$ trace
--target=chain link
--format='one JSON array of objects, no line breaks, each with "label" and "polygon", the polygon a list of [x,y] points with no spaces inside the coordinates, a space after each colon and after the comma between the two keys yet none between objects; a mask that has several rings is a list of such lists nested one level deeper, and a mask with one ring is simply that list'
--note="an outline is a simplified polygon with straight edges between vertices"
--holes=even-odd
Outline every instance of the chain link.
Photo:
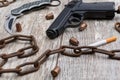
[{"label": "chain link", "polygon": [[[19,35],[14,35],[9,37],[8,37],[0,40],[0,49],[4,48],[6,45],[10,43],[18,40],[25,41],[29,41],[30,45],[30,46],[20,49],[18,51],[8,54],[0,54],[0,57],[2,60],[0,64],[0,74],[4,73],[11,72],[19,74],[19,75],[23,73],[21,68],[20,70],[19,67],[19,66],[14,69],[3,69],[2,66],[3,66],[7,63],[8,59],[14,57],[23,58],[31,56],[35,54],[39,51],[39,47],[37,45],[35,38],[33,36]],[[31,50],[28,54],[26,51],[26,50]]]},{"label": "chain link", "polygon": [[[51,49],[46,50],[42,55],[38,57],[35,61],[31,62],[27,62],[19,65],[13,69],[3,69],[2,66],[7,63],[8,59],[13,57],[24,58],[31,56],[39,51],[39,49],[37,45],[37,43],[34,37],[32,36],[17,35],[13,35],[15,36],[12,36],[5,38],[1,40],[0,41],[0,48],[2,48],[6,46],[6,44],[7,44],[14,41],[19,40],[26,41],[30,41],[31,46],[30,46],[20,49],[16,52],[9,54],[1,54],[0,57],[2,60],[2,62],[0,64],[0,74],[4,73],[8,73],[10,72],[18,74],[20,76],[35,72],[36,71],[38,71],[41,65],[42,64],[48,59],[50,55],[57,54],[59,54],[70,57],[80,57],[81,55],[88,54],[99,53],[103,54],[108,55],[109,58],[111,59],[120,60],[120,57],[117,56],[116,53],[120,52],[120,50],[112,50],[110,51],[102,49],[98,49],[97,47],[87,46],[70,46],[64,45],[59,48],[54,50],[49,50]],[[33,50],[29,53],[26,53],[26,49],[27,50],[29,49]],[[68,53],[68,49],[69,51],[72,50],[72,53]],[[31,66],[31,68],[28,68],[28,66]],[[22,69],[26,67],[27,67],[27,69]]]},{"label": "chain link", "polygon": [[16,1],[17,0],[10,0],[12,1],[6,0],[1,0],[0,3],[0,7],[4,7],[7,6],[12,3]]},{"label": "chain link", "polygon": [[112,50],[111,52],[115,55],[109,55],[109,58],[117,60],[120,60],[120,56],[116,56],[118,55],[115,53],[120,53],[120,50]]}]

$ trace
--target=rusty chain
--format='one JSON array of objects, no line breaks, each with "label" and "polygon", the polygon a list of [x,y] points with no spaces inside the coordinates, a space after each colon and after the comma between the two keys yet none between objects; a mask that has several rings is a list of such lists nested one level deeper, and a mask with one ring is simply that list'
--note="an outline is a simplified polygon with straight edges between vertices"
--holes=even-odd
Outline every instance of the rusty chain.
[{"label": "rusty chain", "polygon": [[4,0],[0,0],[0,7],[3,7],[7,6],[12,3],[16,1],[17,0],[10,0],[12,1]]},{"label": "rusty chain", "polygon": [[[4,48],[6,45],[7,44],[9,43],[17,40],[30,41],[31,46],[29,46],[25,48],[23,48],[19,50],[16,52],[9,54],[2,54],[1,53],[0,58],[4,59],[3,60],[0,65],[0,74],[7,73],[15,73],[19,75],[20,76],[35,72],[36,71],[38,71],[41,65],[42,64],[48,59],[50,55],[56,54],[60,54],[65,56],[74,57],[80,57],[82,55],[86,54],[101,53],[109,56],[108,57],[108,58],[113,59],[120,60],[120,57],[117,56],[116,53],[120,52],[120,50],[112,50],[110,51],[102,49],[98,49],[97,47],[87,46],[68,46],[64,45],[57,49],[53,50],[47,49],[49,50],[47,50],[40,56],[34,61],[32,62],[27,62],[19,65],[12,69],[3,69],[2,67],[6,62],[7,64],[8,59],[14,57],[23,58],[28,57],[36,53],[36,51],[37,53],[39,49],[36,42],[35,38],[32,36],[17,35],[13,35],[15,36],[12,36],[5,38],[1,40],[0,41],[0,48]],[[30,49],[32,49],[31,53],[27,54],[25,54],[25,50],[32,48]],[[30,67],[32,68],[22,69],[28,66],[32,66]],[[68,53],[69,50],[72,50],[72,53]]]},{"label": "rusty chain", "polygon": [[[8,37],[0,40],[0,49],[4,48],[6,45],[10,43],[18,40],[23,41],[29,41],[29,44],[31,44],[27,47],[22,48],[18,50],[15,52],[7,54],[0,54],[0,59],[1,57],[2,61],[0,64],[0,73],[4,73],[13,72],[17,73],[21,71],[20,69],[2,69],[2,65],[3,66],[7,63],[8,59],[13,57],[24,58],[31,56],[35,54],[39,51],[39,48],[38,47],[35,39],[34,36],[19,35],[14,35],[9,37]],[[27,50],[31,50],[29,53],[25,51]]]}]

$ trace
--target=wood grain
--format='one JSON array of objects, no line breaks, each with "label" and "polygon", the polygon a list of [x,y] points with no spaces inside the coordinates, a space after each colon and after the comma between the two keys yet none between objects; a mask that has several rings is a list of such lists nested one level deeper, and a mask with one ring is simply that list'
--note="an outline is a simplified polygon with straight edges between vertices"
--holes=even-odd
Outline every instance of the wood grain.
[{"label": "wood grain", "polygon": [[[114,28],[114,23],[120,20],[120,15],[116,14],[115,18],[112,20],[101,20],[103,21],[97,20],[85,21],[88,25],[87,29],[85,31],[81,32],[78,31],[78,28],[72,28],[65,30],[65,33],[59,37],[53,40],[48,39],[46,36],[45,32],[55,19],[53,20],[47,20],[45,19],[45,15],[51,12],[53,12],[56,18],[59,14],[64,8],[64,5],[68,3],[71,0],[62,0],[62,4],[60,6],[56,7],[50,7],[37,11],[31,13],[23,16],[18,19],[17,19],[15,23],[20,22],[22,25],[23,31],[20,33],[15,33],[17,34],[34,35],[37,40],[38,45],[40,49],[38,53],[35,55],[26,59],[20,59],[14,58],[10,59],[8,63],[3,67],[6,68],[14,68],[15,66],[25,62],[33,61],[34,60],[42,54],[45,50],[50,49],[54,49],[59,48],[60,45],[69,45],[69,39],[73,36],[77,38],[80,42],[80,46],[87,45],[94,42],[104,39],[114,36],[117,36],[117,41],[113,43],[108,44],[104,46],[102,46],[99,48],[111,50],[112,49],[119,49],[120,45],[119,46],[120,40],[120,35]],[[61,71],[57,78],[53,79],[56,80],[120,80],[120,73],[119,75],[120,69],[120,62],[115,60],[111,60],[107,58],[107,56],[99,54],[94,54],[96,55],[82,55],[81,57],[77,58],[72,58],[60,55],[54,55],[49,58],[40,68],[37,72],[28,75],[22,76],[18,76],[15,74],[10,74],[12,73],[7,74],[3,74],[0,78],[0,80],[53,80],[52,76],[51,76],[50,72],[55,66],[56,65],[60,66],[61,70]],[[1,39],[6,37],[10,35],[4,30],[4,24],[6,19],[6,15],[8,15],[12,9],[16,8],[22,5],[23,4],[28,3],[33,1],[35,0],[16,0],[18,1],[6,7],[0,8],[0,27],[1,25],[0,32],[0,39]],[[17,50],[27,45],[27,44],[16,43],[12,43],[8,45],[5,48],[0,50],[0,54],[5,53],[9,53]],[[97,2],[114,1],[115,3],[115,7],[117,10],[117,7],[120,3],[120,1],[118,0],[84,0],[84,2]]]}]

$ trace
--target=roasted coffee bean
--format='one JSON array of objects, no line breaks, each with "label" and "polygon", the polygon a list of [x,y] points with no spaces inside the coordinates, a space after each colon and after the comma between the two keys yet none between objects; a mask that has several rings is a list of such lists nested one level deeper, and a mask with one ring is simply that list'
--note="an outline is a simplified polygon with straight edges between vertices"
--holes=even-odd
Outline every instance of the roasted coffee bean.
[{"label": "roasted coffee bean", "polygon": [[69,41],[69,42],[71,45],[78,46],[79,44],[79,42],[76,38],[72,37]]},{"label": "roasted coffee bean", "polygon": [[22,30],[21,24],[20,23],[16,23],[16,32],[21,32]]},{"label": "roasted coffee bean", "polygon": [[60,71],[60,67],[58,66],[57,66],[51,71],[51,73],[53,77],[57,77],[57,75],[58,75]]},{"label": "roasted coffee bean", "polygon": [[54,14],[52,13],[50,13],[46,15],[46,20],[54,19]]},{"label": "roasted coffee bean", "polygon": [[87,28],[87,24],[84,22],[83,22],[80,24],[79,31],[82,31],[86,29]]}]

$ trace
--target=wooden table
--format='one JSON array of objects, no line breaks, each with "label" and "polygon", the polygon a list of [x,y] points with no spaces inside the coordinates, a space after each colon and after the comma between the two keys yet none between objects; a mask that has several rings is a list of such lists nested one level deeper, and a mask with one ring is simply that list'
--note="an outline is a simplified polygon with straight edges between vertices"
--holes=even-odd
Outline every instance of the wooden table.
[{"label": "wooden table", "polygon": [[[108,38],[113,36],[117,36],[117,41],[106,45],[99,48],[110,50],[115,49],[119,49],[120,47],[120,33],[117,32],[114,28],[114,24],[118,21],[120,21],[120,17],[118,13],[113,20],[101,20],[103,21],[95,20],[87,21],[85,22],[89,25],[85,31],[81,32],[78,31],[78,28],[71,29],[67,29],[64,34],[57,38],[53,40],[48,39],[46,36],[45,32],[52,23],[55,20],[47,20],[45,19],[45,15],[51,12],[53,12],[56,18],[63,9],[65,4],[66,4],[70,1],[68,0],[62,0],[62,4],[60,6],[56,7],[51,7],[37,11],[31,13],[21,17],[17,19],[15,23],[19,22],[23,25],[22,26],[23,29],[21,33],[17,33],[17,34],[34,35],[37,40],[40,49],[38,53],[37,54],[26,59],[22,59],[12,58],[9,61],[4,67],[5,68],[13,68],[18,65],[22,63],[35,60],[38,56],[39,56],[47,49],[52,49],[59,48],[60,45],[69,45],[69,39],[73,36],[77,38],[80,42],[80,46],[88,45],[88,44]],[[56,64],[60,66],[61,70],[60,74],[54,79],[57,80],[120,80],[120,61],[108,59],[109,58],[105,55],[100,54],[97,54],[93,55],[84,55],[80,57],[76,58],[73,58],[60,55],[53,55],[40,67],[39,71],[33,73],[28,75],[22,76],[18,76],[15,74],[7,73],[9,74],[3,74],[0,78],[0,80],[53,80],[53,79],[50,72],[54,68]],[[9,14],[11,10],[20,6],[23,4],[28,3],[33,1],[35,0],[16,0],[18,1],[6,7],[0,8],[0,27],[1,25],[0,32],[0,39],[10,36],[5,30],[4,27],[5,20],[7,15]],[[25,46],[24,44],[12,43],[8,45],[3,49],[2,48],[0,54],[5,53],[9,53],[17,50]],[[91,2],[98,1],[96,2],[103,1],[114,1],[116,9],[119,4],[120,4],[120,0],[84,0],[84,2]]]}]

